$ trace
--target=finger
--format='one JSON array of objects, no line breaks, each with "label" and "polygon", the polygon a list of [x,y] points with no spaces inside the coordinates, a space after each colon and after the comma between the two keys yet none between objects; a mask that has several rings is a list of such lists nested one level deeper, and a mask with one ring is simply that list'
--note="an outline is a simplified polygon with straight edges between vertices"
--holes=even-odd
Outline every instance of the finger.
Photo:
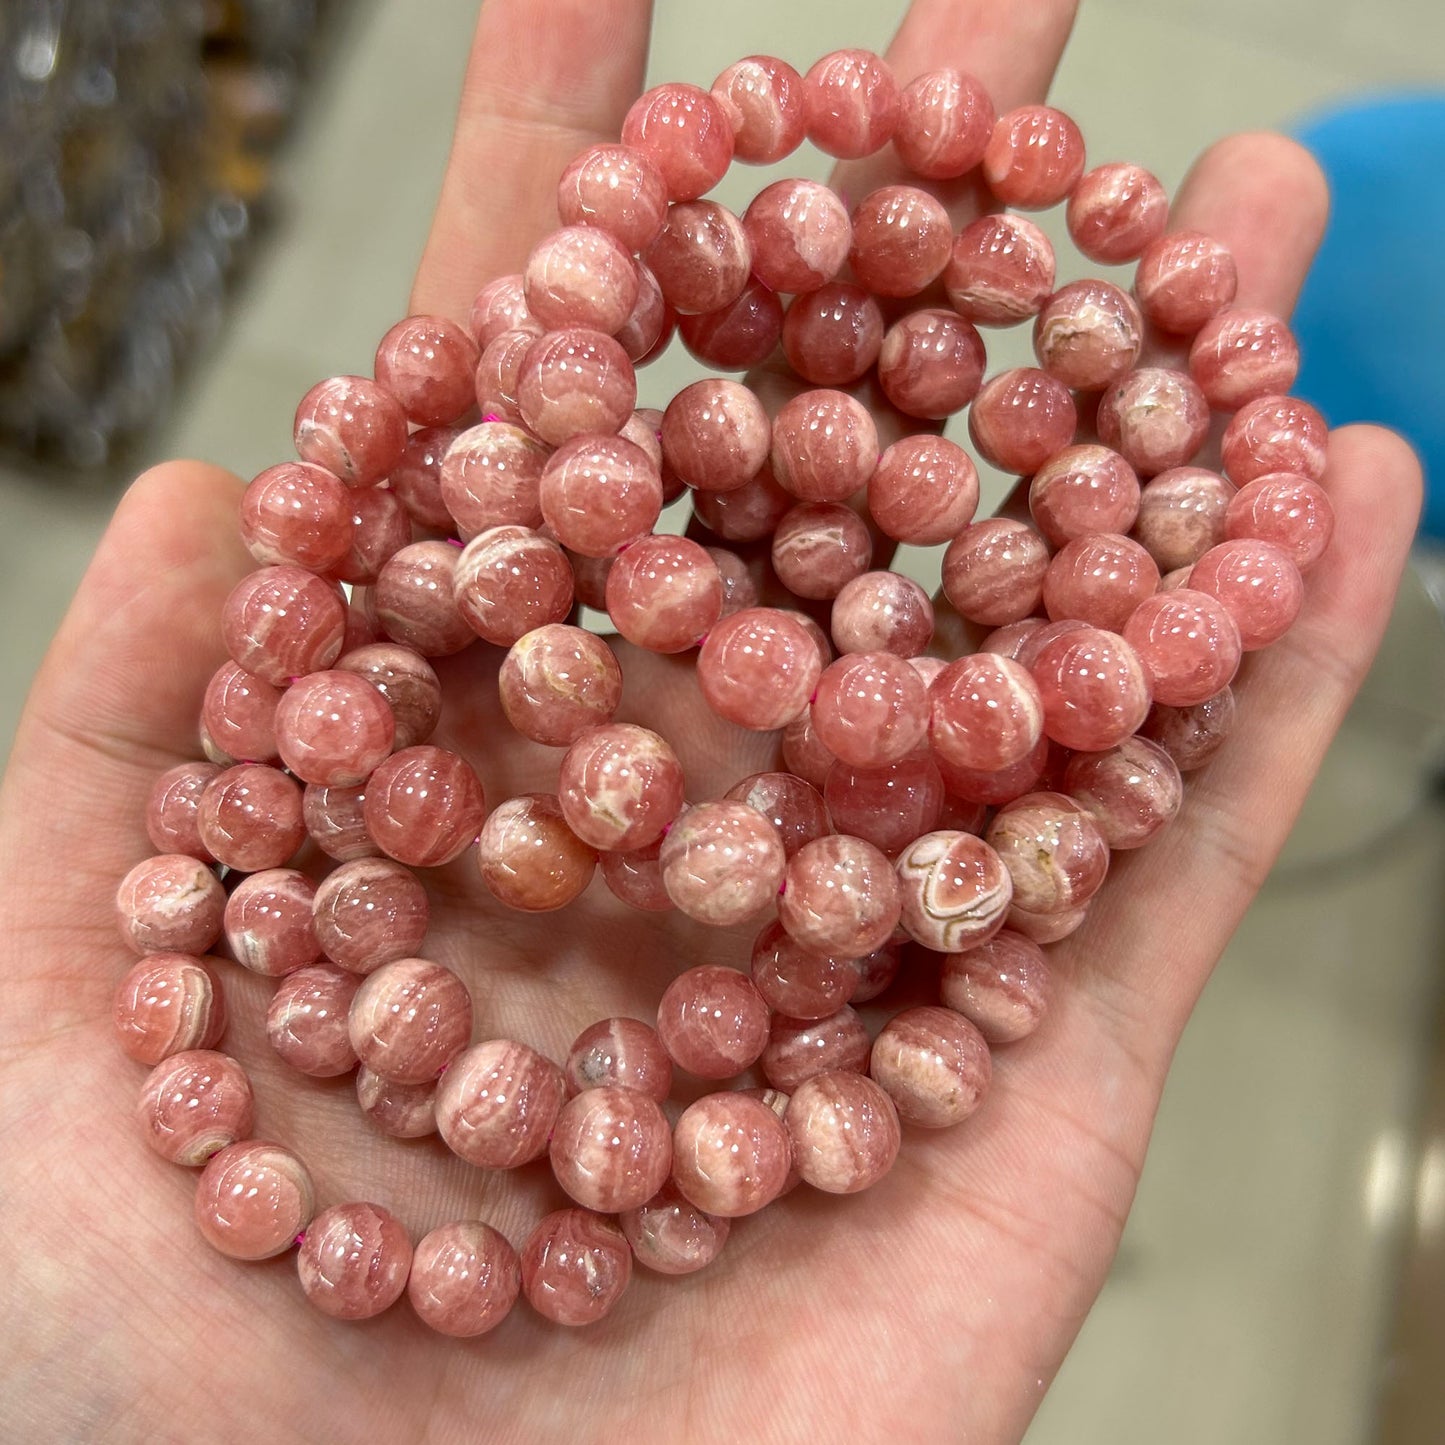
[{"label": "finger", "polygon": [[555,200],[557,180],[568,162],[587,145],[617,139],[625,113],[642,88],[651,15],[649,0],[489,0],[482,7],[464,81],[456,128],[439,203],[412,294],[412,312],[449,315],[464,320],[475,293],[491,278],[519,270],[535,240],[557,224]]}]

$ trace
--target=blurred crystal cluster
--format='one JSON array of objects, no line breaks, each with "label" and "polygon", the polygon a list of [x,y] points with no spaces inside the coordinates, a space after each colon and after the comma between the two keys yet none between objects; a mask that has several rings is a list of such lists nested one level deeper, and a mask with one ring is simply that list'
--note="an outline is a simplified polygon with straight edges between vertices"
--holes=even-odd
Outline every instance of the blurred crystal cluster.
[{"label": "blurred crystal cluster", "polygon": [[0,0],[0,443],[74,467],[96,467],[165,412],[186,356],[213,335],[221,320],[227,276],[246,245],[270,177],[272,153],[294,110],[324,22],[345,0]]}]

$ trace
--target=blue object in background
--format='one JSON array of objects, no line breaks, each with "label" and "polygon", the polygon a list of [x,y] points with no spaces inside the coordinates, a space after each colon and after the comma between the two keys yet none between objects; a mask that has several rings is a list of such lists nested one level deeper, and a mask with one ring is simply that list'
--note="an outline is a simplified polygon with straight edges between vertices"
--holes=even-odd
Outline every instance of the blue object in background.
[{"label": "blue object in background", "polygon": [[1426,474],[1426,505],[1421,531],[1445,540],[1445,256],[1445,91],[1367,97],[1307,120],[1295,133],[1320,162],[1331,184],[1332,212],[1323,244],[1309,275],[1293,321],[1302,351],[1302,368],[1295,390],[1322,411],[1331,426],[1360,421],[1383,423],[1403,433],[1421,454]]}]

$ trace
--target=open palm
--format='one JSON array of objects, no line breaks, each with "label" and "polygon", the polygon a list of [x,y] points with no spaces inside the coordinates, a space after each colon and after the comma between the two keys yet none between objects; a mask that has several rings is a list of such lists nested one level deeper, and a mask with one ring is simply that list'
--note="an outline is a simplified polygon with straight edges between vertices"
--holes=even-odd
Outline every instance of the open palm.
[{"label": "open palm", "polygon": [[[238,481],[201,463],[172,463],[146,475],[124,498],[34,688],[0,798],[0,930],[7,952],[0,1026],[0,1234],[8,1243],[9,1309],[0,1325],[0,1435],[9,1440],[848,1440],[1017,1439],[1099,1291],[1129,1209],[1169,1059],[1199,989],[1269,868],[1379,641],[1413,530],[1420,480],[1409,450],[1387,433],[1357,427],[1334,434],[1326,483],[1340,517],[1336,545],[1310,575],[1305,613],[1285,641],[1245,664],[1237,729],[1221,758],[1191,780],[1179,822],[1144,853],[1119,858],[1084,930],[1053,950],[1056,1002],[1038,1034],[999,1053],[988,1103],[963,1129],[909,1137],[893,1174],[867,1194],[841,1201],[804,1190],[735,1228],[721,1262],[690,1281],[639,1275],[614,1315],[585,1333],[556,1328],[521,1308],[497,1333],[466,1343],[433,1336],[403,1307],[365,1325],[337,1325],[304,1304],[290,1258],[242,1267],[207,1250],[188,1223],[193,1177],[151,1156],[129,1121],[141,1075],[110,1038],[111,991],[127,963],[111,913],[117,879],[148,851],[143,804],[157,772],[196,754],[195,719],[204,684],[220,660],[219,605],[249,561],[234,540]],[[552,180],[579,146],[615,133],[640,81],[648,20],[646,0],[489,0],[480,24],[446,187],[414,295],[414,309],[462,316],[481,281],[516,266],[552,218]],[[745,935],[623,909],[598,883],[569,911],[535,920],[496,906],[466,856],[432,875],[433,929],[426,948],[468,980],[483,1037],[518,1037],[559,1058],[581,1027],[611,1012],[649,1018],[665,980],[696,961],[742,962]],[[357,1118],[347,1083],[288,1076],[262,1037],[268,982],[236,969],[227,977],[233,1020],[226,1045],[252,1072],[261,1134],[294,1146],[313,1170],[321,1203],[372,1198],[395,1210],[414,1237],[448,1218],[485,1217],[516,1242],[559,1197],[543,1167],[504,1176],[471,1169],[434,1142],[381,1139]],[[1198,164],[1172,219],[1219,235],[1238,257],[1241,304],[1288,311],[1324,220],[1324,188],[1309,158],[1279,137],[1226,140]],[[1072,19],[1069,1],[917,0],[889,56],[903,77],[950,62],[981,75],[1002,107],[1042,97]],[[774,740],[719,724],[701,704],[685,665],[626,651],[623,713],[677,740],[696,800],[772,762]],[[449,698],[437,740],[472,758],[493,800],[555,784],[556,755],[511,736],[495,704],[496,652],[479,645],[444,665]]]}]

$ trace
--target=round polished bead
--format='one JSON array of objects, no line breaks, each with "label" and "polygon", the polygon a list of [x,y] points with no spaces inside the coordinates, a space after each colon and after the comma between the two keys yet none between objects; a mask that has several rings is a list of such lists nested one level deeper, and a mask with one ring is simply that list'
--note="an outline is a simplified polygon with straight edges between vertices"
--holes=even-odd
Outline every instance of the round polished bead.
[{"label": "round polished bead", "polygon": [[788,862],[778,906],[781,924],[796,942],[815,951],[857,958],[883,945],[900,919],[900,903],[897,879],[890,860],[876,847],[860,839],[833,834],[807,844]]},{"label": "round polished bead", "polygon": [[879,458],[877,430],[871,415],[859,401],[843,392],[826,390],[805,391],[784,404],[773,421],[771,460],[774,477],[780,486],[799,500],[814,502],[843,501],[868,483]]},{"label": "round polished bead", "polygon": [[1066,216],[1070,237],[1083,255],[1099,263],[1114,265],[1136,260],[1146,248],[1163,234],[1168,214],[1168,197],[1161,183],[1149,171],[1133,164],[1111,163],[1094,168],[1082,176],[1069,195]]},{"label": "round polished bead", "polygon": [[998,117],[982,157],[982,177],[995,197],[1005,205],[1034,209],[1048,208],[1064,200],[1083,173],[1085,158],[1084,138],[1076,125],[1063,111],[1033,103],[1008,112]]},{"label": "round polished bead", "polygon": [[613,724],[589,730],[578,737],[562,760],[558,785],[559,802],[568,827],[584,842],[597,849],[626,850],[641,848],[661,837],[682,808],[684,784],[682,768],[672,748],[658,734],[633,724]]},{"label": "round polished bead", "polygon": [[453,1060],[437,1087],[436,1118],[440,1135],[458,1156],[476,1166],[491,1169],[515,1168],[547,1153],[548,1140],[566,1095],[563,1073],[554,1063],[527,1045],[508,1040],[490,1040],[472,1047]]},{"label": "round polished bead", "polygon": [[672,1181],[667,1181],[655,1196],[637,1209],[624,1211],[618,1221],[637,1263],[657,1273],[668,1275],[682,1275],[694,1273],[710,1264],[722,1250],[730,1230],[730,1220],[706,1212],[691,1203]]},{"label": "round polished bead", "polygon": [[776,293],[756,279],[750,279],[740,294],[730,303],[711,312],[680,315],[676,328],[685,346],[697,359],[719,370],[740,371],[758,365],[771,355],[779,341],[783,322],[783,305]]},{"label": "round polished bead", "polygon": [[[676,326],[678,313],[669,305],[656,276],[648,266],[638,261],[636,268],[639,284],[637,300],[627,318],[615,334],[629,360],[636,365],[646,365],[665,351],[670,342]],[[625,436],[631,422],[620,429]]]},{"label": "round polished bead", "polygon": [[815,644],[800,624],[775,609],[748,608],[723,618],[709,633],[699,653],[696,676],[704,698],[713,711],[728,721],[756,731],[782,728],[808,706],[822,670]]},{"label": "round polished bead", "polygon": [[567,227],[592,226],[612,236],[630,252],[642,251],[660,232],[666,213],[667,191],[661,172],[643,152],[625,145],[602,144],[583,151],[565,168],[558,186],[558,214]]},{"label": "round polished bead", "polygon": [[1061,914],[1087,903],[1102,884],[1109,862],[1109,848],[1092,817],[1072,799],[1058,793],[1040,792],[1025,795],[1001,807],[985,836],[1013,880],[1013,906],[1032,914]]},{"label": "round polished bead", "polygon": [[315,1206],[313,1182],[304,1164],[294,1153],[274,1143],[247,1139],[224,1148],[211,1157],[198,1179],[193,1211],[196,1224],[206,1242],[227,1257],[251,1261],[274,1257],[289,1250],[311,1221]]},{"label": "round polished bead", "polygon": [[1070,388],[1087,391],[1098,391],[1122,378],[1136,363],[1142,345],[1143,321],[1135,302],[1120,288],[1102,280],[1086,280],[1068,284],[1048,299],[1036,318],[1033,334],[1034,351],[1044,371]]},{"label": "round polished bead", "polygon": [[464,541],[489,527],[508,524],[536,528],[542,521],[540,494],[542,474],[548,458],[548,449],[523,429],[504,420],[485,421],[460,433],[447,451],[440,470],[440,491],[458,534]]},{"label": "round polished bead", "polygon": [[756,394],[742,383],[720,378],[706,378],[681,389],[665,409],[661,429],[661,446],[666,463],[683,482],[703,492],[732,492],[752,481],[767,461],[771,443],[771,424]]},{"label": "round polished bead", "polygon": [[823,787],[836,759],[816,735],[809,708],[787,725],[782,734],[781,745],[782,763],[789,771],[818,789]]},{"label": "round polished bead", "polygon": [[229,654],[239,666],[274,686],[283,687],[295,677],[330,666],[341,653],[345,630],[345,608],[338,591],[322,579],[295,566],[264,567],[241,580],[230,593],[221,613],[222,634]]},{"label": "round polished bead", "polygon": [[981,1105],[993,1073],[988,1045],[980,1031],[965,1017],[949,1008],[919,1007],[902,1011],[885,1025],[874,1044],[869,1070],[872,1078],[887,1091],[904,1123],[927,1128],[944,1128],[964,1121]]},{"label": "round polished bead", "polygon": [[136,952],[146,954],[205,954],[221,934],[226,896],[214,872],[197,858],[184,854],[160,854],[135,865],[124,877],[116,893],[116,917],[123,938]]},{"label": "round polished bead", "polygon": [[1123,638],[1134,648],[1149,677],[1153,699],[1168,706],[1185,707],[1201,703],[1230,684],[1238,668],[1242,652],[1240,631],[1224,602],[1188,586],[1156,595],[1143,601],[1121,629]]},{"label": "round polished bead", "polygon": [[457,612],[472,633],[495,645],[509,647],[535,629],[564,620],[572,608],[575,594],[574,574],[560,545],[540,533],[516,525],[489,528],[470,540],[455,559],[454,595]]},{"label": "round polished bead", "polygon": [[1136,735],[1105,752],[1073,755],[1065,771],[1062,786],[1090,814],[1111,849],[1133,849],[1149,841],[1176,816],[1184,798],[1180,770],[1161,746]]},{"label": "round polished bead", "polygon": [[1249,539],[1225,541],[1208,552],[1192,567],[1189,588],[1217,599],[1235,621],[1243,650],[1251,651],[1268,645],[1284,634],[1294,622],[1303,604],[1303,583],[1299,570],[1287,550],[1271,542]]},{"label": "round polished bead", "polygon": [[1223,467],[1229,478],[1240,488],[1264,476],[1279,472],[1291,472],[1319,482],[1324,473],[1327,455],[1327,426],[1319,411],[1298,397],[1267,396],[1245,403],[1228,423],[1221,442]]},{"label": "round polished bead", "polygon": [[416,957],[383,964],[366,977],[354,996],[349,1017],[349,1036],[357,1057],[373,1071],[401,1084],[431,1083],[467,1047],[472,1025],[472,1002],[466,986],[458,976],[443,965]]},{"label": "round polished bead", "polygon": [[1041,945],[1011,929],[1004,929],[982,944],[965,952],[944,956],[940,988],[943,1004],[972,1021],[987,1042],[994,1044],[1014,1042],[1036,1031],[1046,1011],[1051,990],[1049,969]]},{"label": "round polished bead", "polygon": [[614,653],[602,639],[582,629],[562,624],[550,624],[526,633],[513,644],[499,670],[498,689],[503,710],[514,729],[531,740],[553,746],[569,746],[590,729],[609,723],[621,698],[622,675]]},{"label": "round polished bead", "polygon": [[832,640],[841,653],[889,652],[903,658],[912,658],[923,652],[933,638],[934,612],[927,594],[917,582],[896,572],[871,571],[854,578],[841,589],[834,601],[830,620]]},{"label": "round polished bead", "polygon": [[481,1221],[467,1220],[446,1223],[426,1234],[415,1248],[407,1284],[408,1297],[417,1316],[430,1328],[449,1337],[473,1338],[490,1332],[508,1315],[520,1292],[521,1278],[519,1259],[504,1235]]},{"label": "round polished bead", "polygon": [[950,257],[954,233],[946,210],[936,198],[915,186],[890,185],[871,192],[854,208],[851,219],[853,239],[848,261],[860,284],[875,295],[897,297],[916,295],[939,277]]},{"label": "round polished bead", "polygon": [[1132,645],[1112,633],[1083,626],[1057,637],[1044,646],[1030,665],[1043,702],[1045,735],[1066,748],[1095,752],[1112,746],[1136,730],[1147,713],[1152,698],[1147,672]]},{"label": "round polished bead", "polygon": [[224,925],[227,940],[237,961],[257,974],[278,978],[314,962],[322,952],[311,924],[315,886],[303,873],[292,869],[273,868],[252,874],[239,882],[226,902]]},{"label": "round polished bead", "polygon": [[1054,556],[1045,575],[1042,592],[1043,604],[1051,620],[1077,619],[1103,629],[1119,631],[1138,605],[1155,593],[1160,579],[1159,569],[1147,550],[1137,542],[1114,533],[1094,533],[1071,540]]},{"label": "round polished bead", "polygon": [[1043,231],[1024,217],[1006,214],[982,216],[959,231],[942,278],[949,302],[960,315],[976,325],[1011,326],[1037,313],[1054,290],[1057,263],[1052,245]]},{"label": "round polished bead", "polygon": [[852,1008],[845,1005],[831,1015],[815,1020],[791,1018],[778,1013],[773,1016],[767,1046],[759,1060],[764,1076],[774,1088],[790,1093],[808,1079],[820,1074],[836,1071],[866,1072],[870,1043],[866,1027]]},{"label": "round polished bead", "polygon": [[981,384],[986,358],[984,345],[973,324],[950,310],[931,308],[912,312],[894,323],[885,334],[877,358],[877,379],[889,401],[907,416],[941,420],[961,410],[975,398]]},{"label": "round polished bead", "polygon": [[776,920],[766,923],[751,947],[751,972],[752,982],[769,1007],[792,1019],[809,1020],[826,1018],[836,1013],[852,996],[859,975],[852,959],[817,953],[798,945]]},{"label": "round polished bead", "polygon": [[1164,572],[1192,565],[1202,554],[1225,539],[1226,513],[1235,493],[1234,487],[1217,473],[1201,467],[1179,466],[1158,474],[1143,487],[1134,532]]},{"label": "round polished bead", "polygon": [[1289,473],[1277,473],[1254,480],[1232,497],[1226,512],[1224,534],[1226,538],[1268,541],[1283,548],[1303,573],[1322,556],[1333,534],[1336,516],[1328,495],[1317,481]]},{"label": "round polished bead", "polygon": [[758,812],[770,822],[778,833],[786,856],[790,858],[806,843],[831,831],[827,808],[821,795],[813,785],[789,772],[767,772],[752,775],[733,785],[724,796],[728,800],[745,804]]},{"label": "round polished bead", "polygon": [[209,1050],[188,1050],[170,1056],[155,1066],[142,1086],[137,1115],[145,1142],[166,1161],[187,1166],[200,1166],[216,1152],[250,1135],[253,1119],[253,1096],[249,1079],[239,1063],[229,1056]]},{"label": "round polished bead", "polygon": [[588,436],[578,436],[558,449],[547,462],[540,482],[540,500],[543,517],[558,542],[573,552],[590,557],[612,557],[650,532],[662,508],[662,486],[658,469],[641,448],[619,436]]},{"label": "round polished bead", "polygon": [[547,912],[566,906],[583,892],[594,874],[598,854],[568,828],[555,795],[533,792],[504,801],[488,815],[478,839],[477,860],[483,882],[494,896],[509,907],[528,912]]},{"label": "round polished bead", "polygon": [[[533,331],[510,330],[499,333],[482,352],[474,378],[474,387],[478,409],[484,423],[501,422],[520,425],[522,418],[517,395],[524,358],[537,333]],[[446,528],[445,519],[427,525]],[[460,429],[454,429],[452,436],[460,435]],[[397,486],[394,473],[390,485]]]},{"label": "round polished bead", "polygon": [[1208,433],[1209,407],[1200,389],[1187,374],[1165,368],[1142,368],[1129,373],[1104,393],[1097,411],[1096,424],[1101,442],[1119,452],[1140,476],[1149,477],[1192,462]]},{"label": "round polished bead", "polygon": [[796,376],[817,386],[842,386],[859,380],[868,372],[880,354],[885,328],[882,310],[871,294],[855,284],[834,281],[795,297],[786,310],[781,338],[784,353]]},{"label": "round polished bead", "polygon": [[605,230],[585,225],[567,225],[534,244],[523,273],[525,298],[529,311],[549,330],[570,326],[585,327],[611,335],[622,327],[637,300],[639,287],[637,270],[628,248]]},{"label": "round polished bead", "polygon": [[680,974],[665,990],[658,1005],[657,1031],[675,1065],[705,1079],[729,1079],[755,1063],[767,1041],[768,1007],[748,978],[736,970],[714,965],[699,965]]},{"label": "round polished bead", "polygon": [[1230,412],[1259,397],[1287,392],[1294,383],[1299,367],[1299,347],[1286,322],[1271,313],[1256,309],[1230,309],[1205,322],[1193,340],[1189,354],[1189,371],[1213,409]]},{"label": "round polished bead", "polygon": [[951,605],[967,620],[991,627],[1024,619],[1038,607],[1050,556],[1044,538],[1028,524],[997,516],[972,523],[949,545],[942,563],[942,588]]},{"label": "round polished bead", "polygon": [[796,504],[778,522],[771,546],[771,562],[780,582],[799,598],[832,599],[849,582],[867,569],[872,557],[872,539],[863,520],[847,505],[837,502]]},{"label": "round polished bead", "polygon": [[993,773],[1022,761],[1035,749],[1042,731],[1043,715],[1040,693],[1026,667],[1006,657],[986,652],[964,656],[949,664],[930,687],[928,697],[930,712],[929,737],[935,757],[953,767]]},{"label": "round polished bead", "polygon": [[423,427],[449,425],[466,412],[473,402],[473,380],[479,357],[479,348],[467,330],[446,316],[412,316],[395,324],[380,341],[375,358],[376,381],[398,401],[411,422]]},{"label": "round polished bead", "polygon": [[854,960],[859,972],[859,981],[852,998],[852,1003],[859,1004],[875,1000],[887,991],[899,973],[902,959],[902,942],[896,939],[891,939],[878,948]]},{"label": "round polished bead", "polygon": [[623,426],[636,406],[636,380],[633,366],[620,343],[600,331],[571,326],[538,338],[526,351],[518,376],[517,403],[528,430],[553,447],[584,433],[613,434]]},{"label": "round polished bead", "polygon": [[334,1077],[350,1072],[358,1062],[348,1036],[348,1012],[359,983],[357,976],[325,963],[300,968],[283,979],[273,996],[266,1013],[267,1040],[283,1061],[303,1074],[320,1078]]},{"label": "round polished bead", "polygon": [[320,573],[328,572],[344,558],[350,544],[350,506],[346,487],[329,470],[305,463],[284,463],[265,469],[247,487],[240,505],[240,537],[257,562],[263,565],[289,565]]},{"label": "round polished bead", "polygon": [[1194,706],[1178,708],[1155,704],[1140,729],[1140,735],[1158,743],[1170,756],[1182,772],[1192,771],[1204,766],[1219,750],[1232,728],[1235,710],[1232,688],[1226,687],[1214,696]]},{"label": "round polished bead", "polygon": [[116,989],[113,1005],[113,1022],[117,1040],[127,1056],[151,1067],[181,1052],[213,1049],[226,1031],[227,1013],[224,993],[215,960],[174,952],[149,954],[125,973]]},{"label": "round polished bead", "polygon": [[412,867],[435,867],[454,859],[476,839],[485,813],[485,799],[481,783],[467,761],[453,752],[429,745],[422,745],[397,752],[375,771],[368,782],[363,808],[367,831],[386,855]]},{"label": "round polished bead", "polygon": [[429,657],[451,655],[472,644],[476,635],[459,609],[456,598],[457,578],[461,554],[455,546],[436,539],[412,544],[397,551],[384,566],[374,587],[377,615],[386,636]]},{"label": "round polished bead", "polygon": [[336,671],[351,673],[364,679],[381,694],[389,706],[395,729],[394,742],[397,749],[406,748],[425,742],[434,730],[441,711],[441,685],[433,668],[417,653],[401,645],[383,642],[366,645],[344,654],[336,664]]},{"label": "round polished bead", "polygon": [[983,384],[969,411],[969,436],[984,459],[1003,470],[1023,474],[1031,473],[1074,440],[1078,414],[1068,387],[1045,372],[1032,368],[1018,368],[1001,373]]},{"label": "round polished bead", "polygon": [[676,820],[664,839],[660,855],[663,882],[671,901],[687,916],[712,926],[726,926],[746,921],[774,902],[787,859],[778,832],[764,816],[743,802],[718,801],[692,807]]},{"label": "round polished bead", "polygon": [[902,92],[894,146],[904,165],[915,175],[932,180],[949,180],[961,177],[981,162],[996,120],[995,108],[984,84],[971,74],[950,68],[930,71],[916,78]]},{"label": "round polished bead", "polygon": [[659,1034],[645,1023],[628,1017],[614,1017],[599,1021],[585,1029],[573,1043],[563,1067],[568,1097],[587,1091],[608,1086],[638,1092],[662,1104],[671,1095],[672,1065]]},{"label": "round polished bead", "polygon": [[798,147],[805,135],[805,123],[802,76],[787,63],[773,56],[754,55],[730,65],[716,78],[711,89],[714,99],[729,113],[732,124],[735,158],[750,164],[772,164],[782,159]]},{"label": "round polished bead", "polygon": [[903,850],[897,859],[902,926],[915,941],[938,952],[958,952],[985,940],[1002,927],[1013,893],[1010,875],[991,846],[968,832],[942,830],[925,834]]},{"label": "round polished bead", "polygon": [[326,469],[351,486],[369,486],[381,481],[401,458],[407,439],[407,417],[399,401],[381,384],[358,376],[338,376],[315,384],[301,400],[294,418],[294,443],[301,459]]},{"label": "round polished bead", "polygon": [[1009,911],[1008,927],[1040,945],[1046,945],[1059,942],[1077,932],[1086,920],[1088,911],[1087,904],[1079,907],[1052,914],[1035,914],[1014,906]]},{"label": "round polished bead", "polygon": [[1032,752],[1017,762],[998,770],[971,769],[950,764],[939,757],[938,765],[944,786],[952,799],[992,807],[1009,801],[1037,788],[1048,759],[1048,738],[1041,737]]},{"label": "round polished bead", "polygon": [[[938,767],[924,749],[892,764],[874,768],[859,768],[837,761],[829,767],[824,785],[825,798],[836,831],[862,839],[892,858],[918,836],[938,826],[944,805],[944,784]],[[782,1011],[796,1015],[798,1010],[784,1007]]]},{"label": "round polished bead", "polygon": [[676,653],[697,645],[722,616],[722,578],[713,560],[699,544],[685,538],[669,535],[646,536],[625,550],[608,573],[605,594],[608,614],[620,634],[631,642],[654,652]]},{"label": "round polished bead", "polygon": [[390,755],[395,736],[395,719],[387,700],[366,680],[349,671],[330,670],[298,679],[281,697],[276,714],[277,745],[283,761],[293,774],[306,782],[323,786],[348,785],[361,783]]},{"label": "round polished bead", "polygon": [[[336,579],[349,584],[366,585],[375,583],[387,561],[413,540],[412,522],[401,501],[387,487],[356,489],[349,494],[349,514],[350,536],[348,551],[330,574]],[[354,645],[348,635],[346,647]]]},{"label": "round polished bead", "polygon": [[511,273],[486,283],[477,294],[470,309],[468,328],[480,349],[484,351],[497,336],[508,330],[522,330],[539,337],[544,329],[527,309],[522,276],[518,273]]},{"label": "round polished bead", "polygon": [[169,769],[157,778],[147,803],[146,821],[147,835],[159,854],[185,854],[207,863],[213,861],[200,838],[198,822],[200,798],[207,784],[223,770],[219,765],[208,762],[186,762]]},{"label": "round polished bead", "polygon": [[775,182],[761,190],[744,213],[743,224],[750,244],[753,272],[760,282],[774,292],[797,293],[809,292],[833,280],[846,262],[851,244],[851,224],[846,207],[831,189],[817,182],[801,178]]},{"label": "round polished bead", "polygon": [[316,1215],[305,1232],[296,1262],[302,1289],[311,1304],[329,1317],[347,1320],[369,1319],[382,1313],[398,1300],[406,1287],[413,1252],[405,1229],[389,1211],[372,1203],[350,1202],[332,1206]]},{"label": "round polished bead", "polygon": [[1181,231],[1159,237],[1144,249],[1136,269],[1134,289],[1145,317],[1159,330],[1191,336],[1206,322],[1230,305],[1236,293],[1238,281],[1236,263],[1227,245],[1197,231]]},{"label": "round polished bead", "polygon": [[788,1134],[777,1114],[764,1103],[735,1091],[707,1095],[691,1104],[677,1121],[673,1147],[673,1175],[676,1186],[685,1199],[709,1214],[728,1219],[755,1214],[783,1192],[791,1163]]},{"label": "round polished bead", "polygon": [[198,821],[202,841],[216,861],[246,873],[284,866],[307,836],[302,814],[302,794],[299,785],[279,769],[265,765],[244,764],[223,771],[207,785],[201,796]]},{"label": "round polished bead", "polygon": [[312,910],[314,934],[324,954],[335,964],[356,974],[366,974],[386,963],[417,954],[427,932],[430,908],[425,888],[407,868],[386,858],[366,858],[345,863],[326,877],[316,889]]},{"label": "round polished bead", "polygon": [[928,719],[926,692],[920,675],[902,658],[889,653],[863,653],[844,656],[829,666],[819,679],[811,704],[815,731],[833,756],[856,767],[879,767],[899,760],[914,750],[926,734]]},{"label": "round polished bead", "polygon": [[600,856],[600,867],[604,882],[616,898],[631,907],[648,912],[666,912],[674,908],[663,884],[660,862],[661,836],[651,844],[639,849],[622,851],[603,851]]},{"label": "round polished bead", "polygon": [[559,1111],[548,1147],[553,1173],[563,1190],[584,1207],[608,1214],[639,1207],[655,1194],[672,1172],[672,1133],[658,1103],[646,1095],[628,1088],[608,1085],[587,1089],[569,1100]]},{"label": "round polished bead", "polygon": [[832,52],[816,62],[804,76],[804,108],[807,137],[826,154],[848,160],[871,155],[888,143],[897,128],[901,101],[898,83],[886,61],[866,50],[851,49]]},{"label": "round polished bead", "polygon": [[1107,447],[1087,444],[1066,447],[1038,468],[1029,485],[1029,507],[1034,523],[1053,546],[1060,547],[1076,538],[1093,533],[1128,533],[1139,511],[1141,494],[1138,478],[1125,459]]},{"label": "round polished bead", "polygon": [[794,1162],[806,1182],[825,1192],[841,1194],[857,1193],[880,1180],[894,1164],[901,1143],[898,1111],[889,1096],[878,1084],[856,1072],[824,1073],[804,1082],[791,1096],[784,1121],[792,1143]]},{"label": "round polished bead", "polygon": [[305,832],[328,857],[341,862],[380,856],[381,850],[366,830],[364,814],[365,791],[363,786],[324,788],[308,785],[304,790],[302,807]]},{"label": "round polished bead", "polygon": [[522,1288],[534,1310],[553,1323],[571,1326],[589,1325],[605,1317],[621,1297],[631,1279],[632,1255],[624,1234],[613,1221],[581,1208],[559,1210],[541,1219],[520,1251]]},{"label": "round polished bead", "polygon": [[435,1083],[415,1085],[400,1084],[382,1077],[363,1065],[356,1071],[355,1090],[359,1110],[370,1124],[389,1136],[403,1138],[420,1138],[436,1133],[435,1104]]},{"label": "round polished bead", "polygon": [[751,244],[742,220],[729,209],[714,202],[695,200],[670,206],[664,228],[643,254],[643,260],[655,278],[666,302],[682,314],[711,313],[736,301],[746,285],[751,271]]},{"label": "round polished bead", "polygon": [[976,469],[963,449],[941,437],[921,435],[903,438],[884,451],[868,484],[868,507],[874,521],[883,532],[897,540],[925,546],[952,540],[970,523],[978,505],[979,485]]},{"label": "round polished bead", "polygon": [[706,91],[686,83],[669,83],[649,89],[634,102],[624,118],[621,135],[623,145],[648,158],[660,173],[670,198],[675,201],[693,200],[709,191],[726,172],[733,155],[733,132],[725,108]]}]

